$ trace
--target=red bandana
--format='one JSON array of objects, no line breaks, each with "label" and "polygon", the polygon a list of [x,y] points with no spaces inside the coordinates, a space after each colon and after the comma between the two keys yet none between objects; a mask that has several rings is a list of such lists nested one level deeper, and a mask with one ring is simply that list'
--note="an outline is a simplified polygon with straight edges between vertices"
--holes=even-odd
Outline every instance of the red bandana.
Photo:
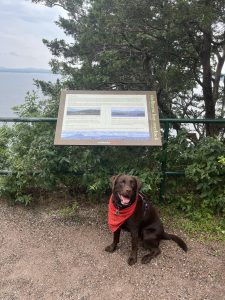
[{"label": "red bandana", "polygon": [[116,209],[113,204],[112,199],[112,194],[109,200],[108,209],[108,221],[109,229],[113,232],[114,232],[130,217],[133,213],[136,207],[138,197],[138,193],[135,202],[130,206],[121,210]]}]

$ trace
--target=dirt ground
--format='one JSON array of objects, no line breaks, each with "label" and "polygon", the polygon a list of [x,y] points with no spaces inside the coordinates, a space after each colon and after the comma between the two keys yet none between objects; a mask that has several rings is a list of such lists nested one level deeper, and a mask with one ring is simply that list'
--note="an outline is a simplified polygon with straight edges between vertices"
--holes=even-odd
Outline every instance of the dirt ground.
[{"label": "dirt ground", "polygon": [[106,213],[107,205],[80,208],[79,216],[67,219],[60,217],[54,213],[49,214],[49,207],[39,205],[33,208],[26,208],[19,206],[9,206],[5,201],[0,201],[0,299],[9,300],[20,299],[24,300],[29,299],[47,299],[108,300],[185,300],[207,300],[225,300],[225,259],[224,242],[201,242],[196,239],[192,239],[178,230],[174,231],[184,238],[190,250],[185,254],[173,241],[163,241],[161,245],[162,254],[147,265],[142,265],[140,259],[146,252],[141,248],[138,257],[138,263],[130,267],[127,262],[130,246],[129,233],[122,233],[120,247],[115,253],[109,254],[103,250],[111,241],[112,237],[107,227]]}]

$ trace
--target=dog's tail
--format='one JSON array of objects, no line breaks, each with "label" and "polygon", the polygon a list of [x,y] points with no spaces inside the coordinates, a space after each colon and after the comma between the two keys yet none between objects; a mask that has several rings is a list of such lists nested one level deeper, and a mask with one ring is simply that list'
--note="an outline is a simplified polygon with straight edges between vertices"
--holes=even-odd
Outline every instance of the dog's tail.
[{"label": "dog's tail", "polygon": [[187,252],[188,249],[186,243],[179,237],[173,234],[169,234],[165,232],[164,231],[162,238],[162,239],[167,240],[172,240],[178,244],[178,246],[186,252]]}]

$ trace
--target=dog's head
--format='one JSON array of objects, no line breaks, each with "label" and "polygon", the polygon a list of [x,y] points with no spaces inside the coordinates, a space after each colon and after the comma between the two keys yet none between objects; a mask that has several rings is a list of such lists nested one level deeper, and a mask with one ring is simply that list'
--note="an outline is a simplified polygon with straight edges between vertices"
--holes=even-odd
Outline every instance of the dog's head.
[{"label": "dog's head", "polygon": [[119,207],[125,207],[129,206],[135,201],[136,197],[137,194],[141,186],[140,182],[139,181],[136,177],[124,174],[120,174],[110,178],[110,180],[112,184],[112,192],[114,195],[114,201],[116,201],[116,205]]}]

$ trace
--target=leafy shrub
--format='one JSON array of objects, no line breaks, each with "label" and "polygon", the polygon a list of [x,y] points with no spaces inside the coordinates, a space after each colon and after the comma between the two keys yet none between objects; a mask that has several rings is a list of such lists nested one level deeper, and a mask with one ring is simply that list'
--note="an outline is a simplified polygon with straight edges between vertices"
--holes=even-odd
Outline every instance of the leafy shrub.
[{"label": "leafy shrub", "polygon": [[225,167],[225,157],[224,156],[220,156],[218,160],[218,162],[224,165]]},{"label": "leafy shrub", "polygon": [[216,214],[225,214],[225,193],[224,189],[225,173],[222,154],[225,153],[225,146],[222,142],[215,138],[209,137],[200,140],[196,145],[188,141],[185,137],[185,132],[181,132],[178,136],[171,139],[168,148],[168,160],[169,168],[173,170],[185,170],[186,178],[180,178],[175,181],[169,181],[170,186],[169,191],[169,195],[170,201],[175,202],[177,207],[188,213],[193,213],[197,207],[205,211],[210,211]]},{"label": "leafy shrub", "polygon": [[186,174],[187,178],[191,179],[196,185],[196,189],[199,194],[201,205],[203,207],[208,207],[212,209],[215,213],[225,213],[225,195],[224,190],[225,174],[225,170],[223,165],[218,162],[218,158],[225,152],[225,147],[223,143],[216,139],[209,137],[202,140],[198,143],[196,147],[192,148],[188,155],[188,156],[192,162],[187,166],[186,170]]},{"label": "leafy shrub", "polygon": [[4,125],[0,127],[0,169],[3,170],[8,168],[7,160],[8,158],[7,150],[9,146],[9,139],[11,138],[12,134],[11,128],[4,124]]}]

